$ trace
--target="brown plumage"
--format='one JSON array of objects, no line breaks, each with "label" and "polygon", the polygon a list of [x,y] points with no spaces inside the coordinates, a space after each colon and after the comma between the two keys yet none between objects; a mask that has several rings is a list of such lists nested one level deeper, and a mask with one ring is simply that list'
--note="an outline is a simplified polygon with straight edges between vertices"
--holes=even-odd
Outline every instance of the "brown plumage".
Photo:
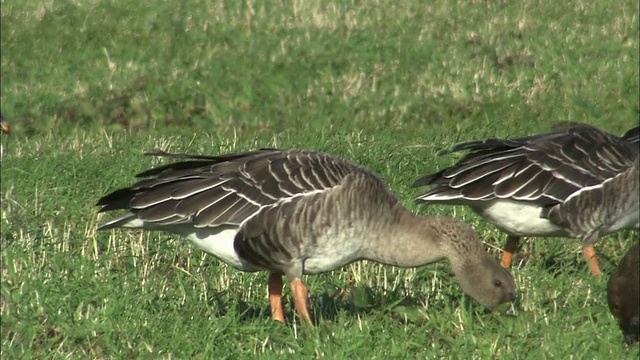
[{"label": "brown plumage", "polygon": [[551,133],[514,139],[493,139],[465,143],[454,146],[450,152],[466,150],[470,151],[465,157],[453,166],[417,180],[413,186],[435,185],[432,189],[416,199],[422,201],[469,206],[480,215],[497,226],[509,235],[502,260],[503,266],[509,267],[519,238],[523,236],[551,236],[578,237],[583,239],[583,251],[594,275],[600,274],[593,246],[599,236],[623,229],[638,228],[639,189],[638,127],[631,129],[621,138],[587,125],[571,123]]},{"label": "brown plumage", "polygon": [[376,175],[356,164],[327,154],[304,150],[264,150],[218,156],[171,154],[160,152],[153,154],[182,160],[138,174],[142,179],[132,186],[115,191],[99,200],[101,211],[124,209],[124,214],[102,226],[101,229],[124,227],[163,230],[183,235],[200,249],[243,271],[270,271],[269,297],[273,319],[284,321],[281,296],[283,273],[289,279],[297,311],[302,318],[311,321],[307,306],[307,291],[300,279],[305,274],[315,274],[333,270],[355,261],[365,259],[403,267],[415,267],[447,258],[463,290],[483,305],[491,307],[514,299],[515,287],[511,275],[485,252],[481,243],[469,227],[454,219],[439,217],[418,217],[403,207],[389,189]]},{"label": "brown plumage", "polygon": [[625,341],[629,344],[633,344],[639,340],[640,289],[640,243],[636,242],[628,251],[619,263],[618,267],[609,280],[607,288],[607,297],[610,310],[617,319],[622,330]]}]

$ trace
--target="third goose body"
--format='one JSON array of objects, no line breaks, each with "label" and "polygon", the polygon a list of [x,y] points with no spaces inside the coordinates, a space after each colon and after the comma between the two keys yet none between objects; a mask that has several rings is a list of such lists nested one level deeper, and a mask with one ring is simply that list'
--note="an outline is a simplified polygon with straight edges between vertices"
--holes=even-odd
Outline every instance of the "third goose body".
[{"label": "third goose body", "polygon": [[607,299],[610,310],[617,319],[622,330],[625,340],[629,344],[633,344],[639,340],[640,330],[640,243],[636,242],[628,251],[619,263],[618,267],[609,280],[607,287]]},{"label": "third goose body", "polygon": [[163,230],[184,236],[200,249],[243,271],[269,271],[269,298],[273,319],[284,321],[281,297],[282,275],[286,275],[290,283],[296,309],[301,318],[311,321],[307,306],[307,289],[301,281],[302,275],[330,271],[357,260],[366,259],[397,266],[415,267],[447,258],[463,290],[485,306],[491,307],[514,299],[514,284],[511,275],[485,252],[482,244],[469,227],[454,219],[442,217],[418,217],[403,207],[387,187],[376,175],[356,164],[327,154],[303,150],[264,150],[218,156],[185,155],[161,153],[155,154],[184,160],[145,171],[137,176],[144,178],[130,187],[115,191],[99,200],[101,211],[124,209],[127,213],[101,226],[102,229],[121,227]]},{"label": "third goose body", "polygon": [[639,210],[639,193],[638,127],[631,129],[621,138],[584,124],[569,124],[563,129],[546,134],[506,140],[494,139],[465,143],[454,146],[451,151],[471,150],[468,154],[454,166],[417,180],[413,186],[436,185],[417,199],[422,201],[466,205],[509,235],[501,263],[506,267],[510,266],[519,238],[523,236],[550,236],[579,237],[583,239],[583,252],[594,275],[601,275],[592,246],[599,236],[623,229],[638,228]]}]

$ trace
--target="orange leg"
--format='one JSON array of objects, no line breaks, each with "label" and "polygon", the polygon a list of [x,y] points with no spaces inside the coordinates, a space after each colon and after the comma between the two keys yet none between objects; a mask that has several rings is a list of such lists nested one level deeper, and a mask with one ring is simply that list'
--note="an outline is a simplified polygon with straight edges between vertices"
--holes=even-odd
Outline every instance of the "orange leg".
[{"label": "orange leg", "polygon": [[283,287],[282,276],[283,275],[275,273],[271,273],[269,277],[269,301],[273,320],[279,321],[284,323],[284,314],[282,300],[282,291]]},{"label": "orange leg", "polygon": [[290,284],[292,291],[293,298],[296,310],[301,319],[306,320],[310,325],[312,322],[308,309],[307,301],[308,291],[306,287],[300,279],[293,279]]},{"label": "orange leg", "polygon": [[500,263],[505,268],[510,268],[512,264],[513,259],[513,255],[517,249],[518,241],[519,241],[519,237],[512,236],[508,236],[507,241],[505,245]]},{"label": "orange leg", "polygon": [[602,273],[599,267],[595,254],[595,250],[593,245],[588,245],[583,247],[583,254],[585,259],[589,265],[592,275],[598,277],[602,275]]}]

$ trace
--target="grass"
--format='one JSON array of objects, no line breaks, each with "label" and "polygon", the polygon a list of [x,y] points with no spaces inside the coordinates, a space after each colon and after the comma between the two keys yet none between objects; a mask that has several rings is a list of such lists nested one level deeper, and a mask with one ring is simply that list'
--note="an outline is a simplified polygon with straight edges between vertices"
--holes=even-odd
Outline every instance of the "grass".
[{"label": "grass", "polygon": [[[221,1],[165,2],[137,1],[41,1],[1,2],[2,111],[13,126],[12,138],[2,138],[2,302],[2,358],[123,358],[235,358],[288,356],[342,358],[638,358],[638,347],[627,348],[606,305],[606,280],[638,233],[623,232],[601,239],[596,247],[605,276],[600,281],[589,276],[577,239],[538,239],[526,242],[520,254],[530,260],[513,268],[519,291],[513,315],[490,314],[462,294],[445,263],[405,270],[362,262],[328,274],[306,277],[317,328],[300,327],[290,313],[287,325],[272,323],[267,307],[266,274],[242,274],[191,247],[184,240],[168,234],[95,230],[102,219],[93,203],[106,192],[131,183],[134,174],[157,163],[140,155],[156,147],[171,151],[213,154],[271,146],[324,150],[359,162],[380,174],[408,207],[423,214],[444,214],[463,218],[477,230],[496,259],[506,237],[463,207],[418,206],[411,200],[420,192],[409,185],[420,176],[452,163],[453,157],[435,157],[436,151],[462,140],[541,133],[558,121],[583,121],[619,134],[638,122],[638,3],[592,1],[478,2],[446,0],[427,4],[408,1]],[[349,278],[354,280],[353,291],[344,291]]]}]

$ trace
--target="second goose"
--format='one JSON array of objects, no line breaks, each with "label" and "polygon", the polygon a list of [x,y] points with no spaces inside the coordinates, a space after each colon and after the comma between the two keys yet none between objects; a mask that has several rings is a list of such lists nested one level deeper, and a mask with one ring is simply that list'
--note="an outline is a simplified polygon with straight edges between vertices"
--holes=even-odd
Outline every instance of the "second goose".
[{"label": "second goose", "polygon": [[591,273],[598,276],[602,273],[595,258],[594,244],[599,236],[625,229],[638,228],[639,220],[639,192],[638,127],[631,129],[621,138],[584,124],[570,123],[551,133],[514,139],[491,139],[460,144],[453,147],[450,152],[470,150],[457,164],[415,181],[414,186],[435,185],[432,189],[417,198],[421,201],[460,205],[467,205],[480,215],[509,234],[501,262],[503,266],[509,267],[519,238],[523,236],[551,236],[578,237],[583,239],[583,255],[590,265]]}]

